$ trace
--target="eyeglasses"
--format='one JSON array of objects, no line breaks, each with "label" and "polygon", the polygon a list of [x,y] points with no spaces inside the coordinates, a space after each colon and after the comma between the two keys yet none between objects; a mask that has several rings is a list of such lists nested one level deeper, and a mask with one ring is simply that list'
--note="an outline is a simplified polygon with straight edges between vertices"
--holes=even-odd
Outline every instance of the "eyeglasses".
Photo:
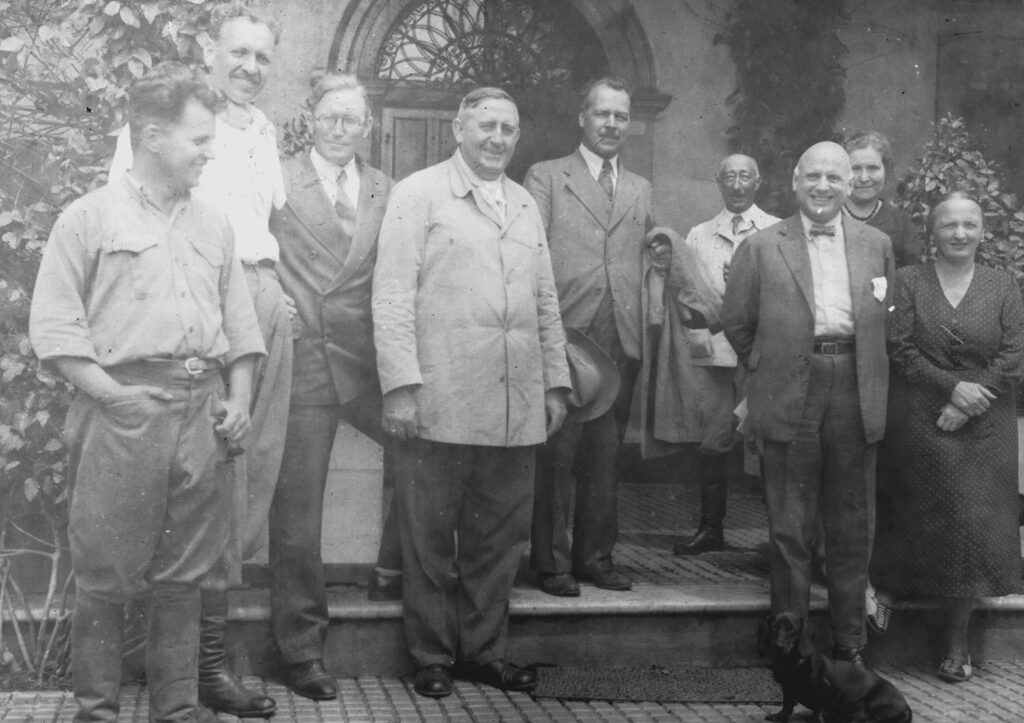
[{"label": "eyeglasses", "polygon": [[347,133],[351,133],[363,127],[366,121],[362,119],[352,116],[320,115],[314,117],[317,124],[325,130],[336,130],[340,124],[342,130]]}]

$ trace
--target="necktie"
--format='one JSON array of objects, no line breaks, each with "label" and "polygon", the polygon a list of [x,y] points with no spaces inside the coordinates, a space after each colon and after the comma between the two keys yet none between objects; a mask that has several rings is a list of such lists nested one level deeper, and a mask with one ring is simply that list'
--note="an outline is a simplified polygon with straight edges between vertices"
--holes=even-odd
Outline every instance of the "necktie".
[{"label": "necktie", "polygon": [[611,162],[606,158],[602,165],[598,178],[598,183],[604,190],[610,202],[614,196],[614,188]]},{"label": "necktie", "polygon": [[734,238],[738,237],[740,229],[742,225],[743,221],[743,217],[737,213],[732,219],[732,234]]},{"label": "necktie", "polygon": [[356,210],[349,199],[344,187],[347,179],[347,174],[344,169],[339,173],[337,181],[336,198],[334,206],[343,230],[347,236],[351,237],[353,233],[356,215]]},{"label": "necktie", "polygon": [[835,229],[832,225],[812,224],[810,231],[810,236],[826,236],[834,238],[835,236]]}]

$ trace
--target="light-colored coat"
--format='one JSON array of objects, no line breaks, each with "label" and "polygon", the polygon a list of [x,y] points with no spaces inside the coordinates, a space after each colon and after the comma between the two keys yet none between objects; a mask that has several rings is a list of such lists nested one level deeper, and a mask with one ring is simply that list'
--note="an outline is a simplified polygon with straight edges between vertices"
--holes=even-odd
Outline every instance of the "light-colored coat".
[{"label": "light-colored coat", "polygon": [[340,221],[325,192],[308,154],[304,153],[283,165],[288,202],[271,214],[270,229],[279,242],[281,262],[277,267],[282,287],[294,299],[303,326],[300,338],[296,341],[292,391],[292,402],[307,404],[344,403],[377,386],[371,310],[372,275],[377,255],[377,239],[392,181],[386,175],[362,162],[359,167],[361,179],[355,227],[348,252],[344,257],[337,251],[343,237]]},{"label": "light-colored coat", "polygon": [[[799,213],[747,239],[734,255],[726,291],[723,315],[724,331],[749,373],[746,385],[748,407],[747,434],[759,439],[781,442],[794,440],[808,391],[814,331],[814,291],[808,246]],[[888,362],[885,345],[886,315],[891,304],[895,260],[888,236],[851,218],[842,218],[855,330],[858,391],[866,442],[879,442],[884,433],[888,384]]]},{"label": "light-colored coat", "polygon": [[587,332],[602,299],[610,288],[613,300],[616,328],[625,353],[632,359],[641,359],[643,274],[649,263],[644,236],[654,226],[651,185],[647,180],[624,169],[620,163],[617,183],[610,215],[605,193],[592,176],[579,150],[565,157],[536,164],[529,169],[524,184],[537,202],[547,235],[563,321],[567,327]]},{"label": "light-colored coat", "polygon": [[507,447],[539,444],[546,439],[545,391],[570,385],[564,337],[547,244],[535,201],[523,188],[505,177],[502,182],[507,204],[506,220],[502,224],[455,157],[409,176],[394,187],[381,228],[373,294],[373,315],[378,368],[383,393],[409,385],[415,386],[419,437],[437,442]]}]

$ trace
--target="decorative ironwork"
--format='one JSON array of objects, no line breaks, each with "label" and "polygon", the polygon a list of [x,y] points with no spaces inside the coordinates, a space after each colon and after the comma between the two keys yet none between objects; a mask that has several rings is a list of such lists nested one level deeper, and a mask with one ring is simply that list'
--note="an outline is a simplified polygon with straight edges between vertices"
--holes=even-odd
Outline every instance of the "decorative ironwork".
[{"label": "decorative ironwork", "polygon": [[[602,63],[603,52],[584,21],[567,4],[545,0],[425,0],[412,5],[393,27],[381,48],[378,60],[378,77],[390,81],[410,81],[434,86],[493,85],[508,88],[569,87],[578,81],[580,61]],[[590,37],[581,38],[587,46],[582,53],[577,40],[581,33]]]}]

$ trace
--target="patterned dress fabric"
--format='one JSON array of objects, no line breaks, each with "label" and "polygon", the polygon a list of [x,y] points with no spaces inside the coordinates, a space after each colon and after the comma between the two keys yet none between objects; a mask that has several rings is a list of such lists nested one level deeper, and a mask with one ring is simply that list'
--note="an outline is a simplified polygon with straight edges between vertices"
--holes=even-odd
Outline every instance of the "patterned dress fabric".
[{"label": "patterned dress fabric", "polygon": [[[965,296],[955,308],[946,299],[932,263],[901,268],[897,275],[894,310],[888,335],[892,372],[886,444],[894,472],[880,492],[872,578],[879,588],[903,595],[924,595],[961,598],[1004,595],[1020,591],[1022,570],[1018,517],[1016,391],[1024,366],[1024,306],[1018,286],[1006,272],[978,265]],[[967,421],[957,432],[943,432],[935,424],[956,383],[963,380],[981,383],[999,395],[988,411]]]}]

